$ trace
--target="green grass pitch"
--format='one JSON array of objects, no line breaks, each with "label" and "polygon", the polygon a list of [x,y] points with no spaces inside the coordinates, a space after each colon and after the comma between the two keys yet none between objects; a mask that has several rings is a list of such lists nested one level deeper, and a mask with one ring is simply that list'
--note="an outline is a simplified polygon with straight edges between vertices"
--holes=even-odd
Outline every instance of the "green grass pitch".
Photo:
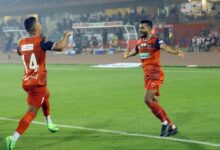
[{"label": "green grass pitch", "polygon": [[[122,135],[115,133],[109,133],[73,128],[60,127],[60,132],[53,134],[49,133],[44,125],[32,124],[25,134],[18,140],[15,150],[163,150],[211,150],[220,149],[220,147],[191,143],[186,143],[182,141],[184,139],[191,141],[201,141],[211,143],[220,144],[220,116],[220,68],[195,68],[173,67],[164,67],[165,77],[165,81],[161,89],[161,104],[178,127],[181,132],[173,138],[181,140],[176,141],[137,136]],[[143,74],[141,68],[125,69],[110,69],[92,68],[86,65],[48,65],[48,87],[51,93],[51,109],[53,120],[57,124],[107,130],[120,131],[131,133],[144,134],[156,136],[160,134],[160,123],[151,113],[145,105],[143,101],[144,90],[143,85]],[[21,79],[23,72],[23,66],[20,64],[0,64],[0,97],[1,103],[0,114],[0,118],[20,119],[27,109],[25,92],[21,89]],[[17,126],[17,122],[8,120],[0,119],[0,149],[3,150],[5,146],[4,140],[6,136],[11,135]],[[44,118],[40,110],[35,121],[44,122]]]}]

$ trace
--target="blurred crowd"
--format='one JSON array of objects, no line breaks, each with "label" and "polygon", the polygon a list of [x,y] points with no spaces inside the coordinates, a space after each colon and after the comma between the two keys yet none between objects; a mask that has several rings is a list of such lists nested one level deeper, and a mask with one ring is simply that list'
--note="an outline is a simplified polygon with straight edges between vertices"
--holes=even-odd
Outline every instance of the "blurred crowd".
[{"label": "blurred crowd", "polygon": [[84,14],[79,16],[74,19],[66,18],[63,19],[63,21],[58,23],[57,27],[59,31],[62,31],[62,29],[71,28],[72,23],[87,23],[100,22],[119,21],[123,21],[124,24],[134,25],[137,26],[139,21],[146,18],[153,21],[154,23],[163,22],[170,23],[187,22],[191,20],[204,20],[212,18],[216,19],[220,19],[220,12],[218,12],[214,9],[212,13],[208,13],[204,11],[198,12],[200,14],[192,13],[184,13],[180,12],[179,7],[175,6],[173,6],[168,13],[165,9],[160,10],[157,14],[152,13],[148,13],[143,9],[139,12],[138,13],[136,9],[131,9],[131,11],[124,14],[123,14],[119,12],[110,16],[105,14],[104,12],[92,13]]},{"label": "blurred crowd", "polygon": [[178,46],[183,48],[187,48],[188,50],[188,52],[192,52],[196,53],[203,52],[207,52],[220,51],[220,36],[219,32],[217,32],[209,31],[208,29],[204,28],[196,35],[195,35],[191,38],[185,37],[181,37],[181,38],[178,43]]},{"label": "blurred crowd", "polygon": [[[72,23],[88,23],[101,22],[122,21],[126,25],[134,25],[138,28],[138,22],[143,19],[149,19],[156,23],[170,23],[187,22],[191,20],[204,20],[212,18],[216,19],[220,19],[220,12],[216,10],[215,6],[213,6],[211,13],[206,12],[201,10],[200,12],[194,13],[185,13],[180,10],[179,6],[174,5],[169,9],[169,13],[166,9],[158,9],[158,13],[149,13],[144,9],[138,11],[135,9],[130,8],[130,11],[122,13],[120,11],[116,12],[111,15],[108,15],[104,12],[97,12],[78,15],[65,15],[61,18],[57,18],[56,25],[52,34],[57,33],[62,34],[64,30],[72,30]],[[112,31],[101,29],[99,30],[95,30],[94,33],[88,36],[82,31],[78,30],[74,30],[73,43],[75,49],[79,52],[85,51],[88,49],[93,49],[101,47],[114,47],[115,43],[123,43],[120,45],[126,45],[123,41],[123,34],[121,29]],[[192,39],[187,37],[183,37],[177,42],[180,47],[189,47],[189,52],[211,52],[214,48],[219,46],[219,33],[213,34],[208,32],[202,33],[194,36]],[[18,17],[14,18],[7,19],[0,24],[0,28],[7,27],[18,27],[23,30],[23,23],[24,17]],[[16,35],[11,35],[11,34],[4,37],[6,42],[5,47],[7,51],[14,48],[13,43],[17,37]],[[112,37],[109,41],[108,36],[110,33],[114,35]],[[100,33],[101,37],[97,37],[96,33]],[[50,2],[57,2],[57,0],[50,0]],[[53,18],[53,16],[50,17]]]},{"label": "blurred crowd", "polygon": [[20,38],[21,38],[19,34],[11,32],[12,33],[9,33],[5,34],[4,41],[1,42],[5,42],[3,43],[5,44],[1,45],[1,49],[3,49],[3,51],[8,57],[8,59],[11,59],[11,52],[16,52],[17,50],[17,43]]},{"label": "blurred crowd", "polygon": [[59,32],[63,32],[63,30],[72,28],[72,23],[87,23],[102,22],[121,21],[123,21],[123,24],[128,25],[135,25],[137,26],[139,21],[147,18],[154,21],[156,17],[156,15],[154,14],[147,14],[143,8],[139,14],[135,9],[128,12],[127,12],[124,14],[123,14],[119,12],[111,16],[107,15],[103,12],[93,13],[84,14],[79,16],[74,19],[69,18],[65,18],[60,22],[57,23],[57,29]]},{"label": "blurred crowd", "polygon": [[112,49],[110,50],[114,51],[118,50],[119,51],[124,48],[126,49],[127,48],[126,44],[126,40],[124,40],[122,31],[119,29],[114,30],[109,33],[109,30],[105,29],[99,29],[95,31],[96,35],[92,31],[91,34],[85,33],[84,31],[80,30],[75,30],[75,32],[73,35],[73,40],[71,44],[73,47],[73,51],[74,49],[76,54],[80,53],[87,54],[85,53],[93,54],[98,50],[107,50]]},{"label": "blurred crowd", "polygon": [[[103,12],[98,12],[83,14],[76,16],[73,20],[72,17],[68,17],[62,18],[62,21],[57,22],[57,29],[60,33],[61,32],[66,29],[71,29],[72,25],[72,23],[87,23],[100,22],[119,21],[123,21],[124,24],[135,25],[137,26],[139,21],[146,18],[151,20],[154,22],[165,22],[170,23],[170,22],[174,23],[183,22],[187,22],[193,20],[204,20],[212,18],[216,19],[220,19],[220,12],[215,9],[217,8],[213,7],[213,11],[210,13],[203,11],[195,13],[184,13],[180,11],[179,7],[175,6],[172,6],[168,13],[165,9],[161,9],[157,14],[153,13],[148,13],[143,9],[139,12],[138,13],[136,9],[130,9],[132,10],[123,14],[119,12],[112,15],[107,15]],[[1,26],[16,26],[23,27],[23,19],[25,18],[21,18],[17,19],[9,19],[1,24]]]},{"label": "blurred crowd", "polygon": [[[220,11],[217,9],[215,4],[213,4],[209,11],[202,10],[200,7],[201,7],[201,6],[196,9],[197,8],[194,8],[194,11],[190,11],[186,12],[185,9],[187,8],[182,8],[182,10],[180,14],[180,15],[179,19],[180,18],[184,21],[188,21],[192,20],[190,21],[199,20],[215,19],[220,19]],[[197,6],[193,6],[195,7]]]},{"label": "blurred crowd", "polygon": [[211,34],[206,35],[208,36],[202,35],[198,35],[193,37],[191,41],[191,45],[189,51],[192,52],[196,53],[203,52],[211,52],[215,51],[215,50],[219,45],[220,47],[220,35],[218,34],[219,35]]}]

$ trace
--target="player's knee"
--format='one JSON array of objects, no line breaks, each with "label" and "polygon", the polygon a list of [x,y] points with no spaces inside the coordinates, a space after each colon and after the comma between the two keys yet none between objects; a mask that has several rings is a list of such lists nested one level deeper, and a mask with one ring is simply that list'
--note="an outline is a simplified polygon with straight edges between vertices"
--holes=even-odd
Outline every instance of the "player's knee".
[{"label": "player's knee", "polygon": [[145,104],[149,104],[152,100],[152,98],[150,98],[150,97],[145,95],[144,100]]},{"label": "player's knee", "polygon": [[50,93],[48,89],[46,92],[45,100],[46,98],[47,100],[50,96]]},{"label": "player's knee", "polygon": [[39,109],[35,107],[29,106],[28,111],[29,112],[36,114],[37,114],[37,113]]}]

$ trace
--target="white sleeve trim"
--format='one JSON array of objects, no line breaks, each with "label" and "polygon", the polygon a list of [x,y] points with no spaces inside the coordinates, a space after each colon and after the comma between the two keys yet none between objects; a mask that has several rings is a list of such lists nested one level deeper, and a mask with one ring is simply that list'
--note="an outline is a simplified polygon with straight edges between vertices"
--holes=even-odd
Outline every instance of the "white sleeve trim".
[{"label": "white sleeve trim", "polygon": [[52,52],[54,49],[54,47],[56,43],[55,41],[51,49]]}]

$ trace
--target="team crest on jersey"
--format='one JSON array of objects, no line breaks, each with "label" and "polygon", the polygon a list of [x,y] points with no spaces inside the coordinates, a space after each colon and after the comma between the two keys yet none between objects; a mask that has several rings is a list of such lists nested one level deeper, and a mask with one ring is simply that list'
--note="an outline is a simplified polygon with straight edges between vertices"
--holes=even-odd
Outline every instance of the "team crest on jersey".
[{"label": "team crest on jersey", "polygon": [[26,44],[21,46],[21,51],[32,51],[34,48],[34,44]]},{"label": "team crest on jersey", "polygon": [[150,86],[153,87],[157,86],[156,85],[156,83],[155,82],[151,82]]},{"label": "team crest on jersey", "polygon": [[142,47],[146,47],[148,45],[145,43],[143,43],[139,46]]}]

